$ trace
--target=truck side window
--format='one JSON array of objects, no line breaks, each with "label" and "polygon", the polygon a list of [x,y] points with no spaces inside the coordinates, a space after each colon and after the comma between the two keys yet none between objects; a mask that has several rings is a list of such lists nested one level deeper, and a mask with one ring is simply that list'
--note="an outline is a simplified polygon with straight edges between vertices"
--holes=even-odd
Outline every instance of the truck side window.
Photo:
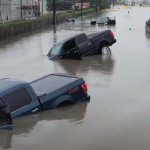
[{"label": "truck side window", "polygon": [[26,90],[27,89],[20,89],[22,90],[18,90],[7,95],[3,97],[2,98],[3,103],[7,103],[9,105],[10,109],[11,113],[12,112],[26,105],[30,104],[32,100],[30,96]]},{"label": "truck side window", "polygon": [[64,48],[63,48],[65,53],[68,53],[69,51],[74,49],[75,48],[76,48],[75,40],[73,39],[72,39],[68,41],[64,44]]},{"label": "truck side window", "polygon": [[75,40],[77,45],[79,45],[87,41],[88,39],[86,35],[84,34],[80,34],[82,35],[77,36]]}]

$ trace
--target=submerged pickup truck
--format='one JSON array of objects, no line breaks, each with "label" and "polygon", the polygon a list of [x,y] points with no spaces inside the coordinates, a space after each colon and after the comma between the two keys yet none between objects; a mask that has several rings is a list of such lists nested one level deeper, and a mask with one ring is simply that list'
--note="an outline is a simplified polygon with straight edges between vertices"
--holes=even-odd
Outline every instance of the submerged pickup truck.
[{"label": "submerged pickup truck", "polygon": [[100,17],[96,20],[98,21],[91,21],[91,25],[94,25],[99,24],[97,25],[101,24],[114,25],[116,24],[116,18],[114,17],[110,17],[104,16],[106,17]]},{"label": "submerged pickup truck", "polygon": [[94,33],[87,35],[84,33],[71,37],[65,40],[54,45],[51,49],[47,55],[50,59],[67,58],[81,59],[84,56],[99,54],[102,54],[106,52],[111,53],[111,51],[109,47],[110,46],[116,42],[116,40],[113,33],[109,30],[105,30],[97,33]]},{"label": "submerged pickup truck", "polygon": [[77,103],[83,101],[88,101],[90,98],[87,93],[87,86],[84,80],[83,79],[78,77],[61,74],[52,74],[45,76],[34,81],[30,83],[29,83],[22,81],[7,78],[1,79],[0,80],[0,128],[11,128],[13,127],[12,123],[12,119],[23,115],[30,114],[37,112],[59,107],[61,105],[67,103]]}]

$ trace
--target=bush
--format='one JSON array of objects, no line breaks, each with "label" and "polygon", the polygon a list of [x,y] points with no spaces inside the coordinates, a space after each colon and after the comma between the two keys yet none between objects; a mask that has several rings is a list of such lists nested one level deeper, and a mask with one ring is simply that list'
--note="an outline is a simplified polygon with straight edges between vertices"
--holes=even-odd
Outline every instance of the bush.
[{"label": "bush", "polygon": [[[5,22],[4,24],[0,24],[0,40],[11,36],[15,36],[15,35],[27,32],[33,32],[40,29],[44,29],[50,27],[52,24],[52,15],[45,15],[47,16],[38,17],[37,19],[27,20],[20,20],[9,22]],[[68,18],[74,17],[78,17],[82,14],[81,13],[80,11],[70,11],[68,12],[60,13],[56,15],[56,23],[60,23],[64,21]],[[86,9],[88,10],[83,10],[83,15],[89,14],[94,12],[94,9]]]}]

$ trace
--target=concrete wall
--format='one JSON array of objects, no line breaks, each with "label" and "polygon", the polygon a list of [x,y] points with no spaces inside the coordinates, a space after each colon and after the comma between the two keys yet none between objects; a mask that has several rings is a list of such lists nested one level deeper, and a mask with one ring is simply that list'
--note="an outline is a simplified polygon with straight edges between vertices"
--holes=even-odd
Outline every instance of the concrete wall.
[{"label": "concrete wall", "polygon": [[13,20],[16,20],[21,18],[21,13],[20,4],[20,0],[11,0],[11,4],[10,8],[11,14],[11,18],[9,19]]},{"label": "concrete wall", "polygon": [[8,0],[2,0],[0,1],[0,5],[1,9],[0,7],[1,13],[0,18],[1,16],[0,20],[2,21],[5,21],[11,19],[11,7],[10,2],[12,1]]},{"label": "concrete wall", "polygon": [[42,15],[49,13],[47,11],[47,0],[41,0],[40,3],[40,10]]}]

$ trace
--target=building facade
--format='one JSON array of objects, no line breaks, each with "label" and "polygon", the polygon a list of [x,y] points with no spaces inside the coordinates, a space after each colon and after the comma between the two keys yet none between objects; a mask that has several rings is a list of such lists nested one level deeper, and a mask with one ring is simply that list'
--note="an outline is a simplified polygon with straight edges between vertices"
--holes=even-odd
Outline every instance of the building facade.
[{"label": "building facade", "polygon": [[[89,2],[83,2],[83,6],[82,4],[83,9],[89,8],[90,6]],[[76,10],[77,9],[81,9],[81,2],[76,2],[75,5]]]},{"label": "building facade", "polygon": [[47,13],[47,0],[0,0],[0,20],[1,24],[3,22],[14,20],[23,19],[31,19],[41,15],[43,15]]},{"label": "building facade", "polygon": [[9,20],[10,17],[11,19],[11,4],[10,6],[11,0],[0,0],[0,22],[3,22],[3,20]]}]

